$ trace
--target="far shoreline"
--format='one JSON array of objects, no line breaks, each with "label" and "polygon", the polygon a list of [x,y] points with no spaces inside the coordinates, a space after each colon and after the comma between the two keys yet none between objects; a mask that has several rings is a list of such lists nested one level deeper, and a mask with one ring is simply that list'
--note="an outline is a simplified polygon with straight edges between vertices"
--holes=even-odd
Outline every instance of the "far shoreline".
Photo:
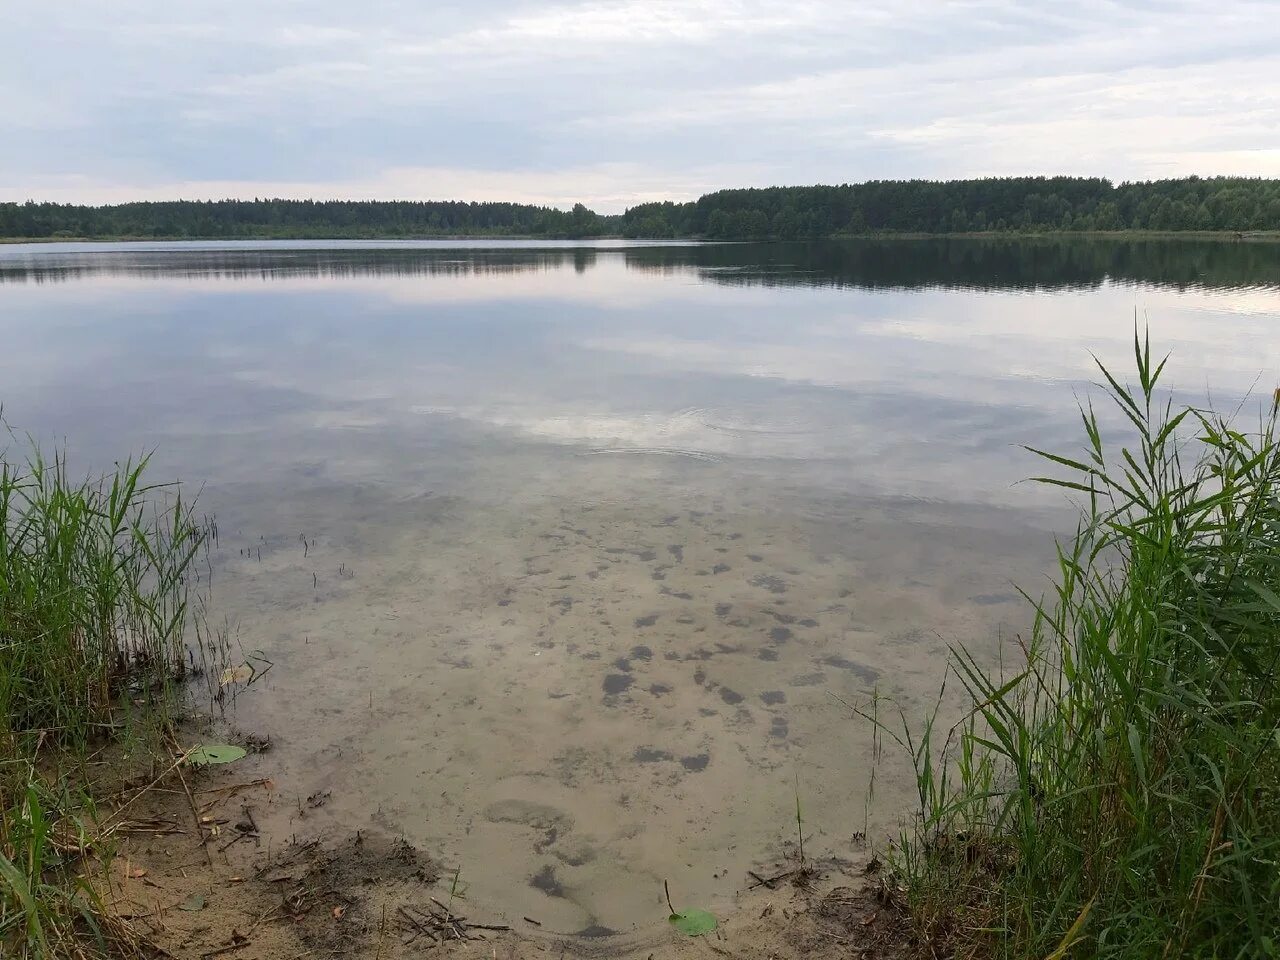
[{"label": "far shoreline", "polygon": [[119,235],[87,237],[71,236],[43,237],[0,237],[0,244],[20,245],[26,244],[82,243],[246,242],[335,241],[360,242],[485,241],[489,240],[574,242],[631,240],[651,242],[762,243],[801,243],[858,240],[1050,240],[1095,239],[1118,240],[1203,240],[1245,242],[1280,242],[1280,231],[1121,230],[1117,231],[1028,231],[1000,230],[938,233],[922,232],[889,232],[836,234],[820,237],[798,238],[760,237],[715,238],[703,236],[666,237],[628,237],[621,234],[604,234],[578,237],[537,234],[449,234],[435,235],[393,234],[374,236],[352,236],[318,232],[286,237],[249,235],[231,236],[153,236]]}]

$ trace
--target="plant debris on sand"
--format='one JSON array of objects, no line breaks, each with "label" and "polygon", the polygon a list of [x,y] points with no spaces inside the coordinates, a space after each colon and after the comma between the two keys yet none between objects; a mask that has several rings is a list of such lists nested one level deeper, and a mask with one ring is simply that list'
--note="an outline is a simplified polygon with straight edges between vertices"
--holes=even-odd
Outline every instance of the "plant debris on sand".
[{"label": "plant debris on sand", "polygon": [[[291,844],[282,856],[269,860],[256,871],[256,879],[266,886],[265,897],[274,897],[275,906],[265,914],[265,922],[288,920],[304,947],[329,951],[348,951],[370,940],[378,930],[385,930],[388,896],[403,900],[395,909],[427,897],[422,887],[435,883],[440,874],[438,868],[404,839],[389,839],[379,834],[358,831],[336,845],[328,846],[316,840]],[[370,902],[373,893],[379,894],[378,902]]]}]

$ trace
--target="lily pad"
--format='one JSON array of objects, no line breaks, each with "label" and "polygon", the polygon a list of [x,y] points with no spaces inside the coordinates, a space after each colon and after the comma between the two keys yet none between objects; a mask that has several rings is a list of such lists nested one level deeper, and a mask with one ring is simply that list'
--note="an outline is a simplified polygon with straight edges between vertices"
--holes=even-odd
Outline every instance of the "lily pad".
[{"label": "lily pad", "polygon": [[668,918],[670,923],[680,932],[688,936],[701,936],[716,930],[718,923],[717,918],[708,911],[697,909],[690,909],[677,913],[672,913]]},{"label": "lily pad", "polygon": [[188,756],[189,763],[199,766],[214,764],[224,764],[236,761],[246,756],[246,750],[238,746],[227,744],[205,744],[194,749]]}]

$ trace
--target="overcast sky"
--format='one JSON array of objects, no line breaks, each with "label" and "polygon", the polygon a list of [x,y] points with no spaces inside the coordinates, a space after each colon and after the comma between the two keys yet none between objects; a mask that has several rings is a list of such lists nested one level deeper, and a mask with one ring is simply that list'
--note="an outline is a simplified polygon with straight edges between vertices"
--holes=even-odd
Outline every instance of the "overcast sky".
[{"label": "overcast sky", "polygon": [[1280,175],[1280,0],[1197,0],[1193,2],[837,0],[357,0],[0,0],[0,198],[84,201],[239,196],[505,199],[566,205],[579,200],[609,213],[651,198],[688,199],[716,187],[1013,174],[1089,174],[1120,180],[1198,174]]}]

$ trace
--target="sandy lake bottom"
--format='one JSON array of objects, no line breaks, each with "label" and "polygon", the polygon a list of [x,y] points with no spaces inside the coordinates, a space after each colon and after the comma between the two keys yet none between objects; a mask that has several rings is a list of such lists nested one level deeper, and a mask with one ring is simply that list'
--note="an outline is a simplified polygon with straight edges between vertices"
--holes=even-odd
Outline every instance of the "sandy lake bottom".
[{"label": "sandy lake bottom", "polygon": [[235,722],[274,739],[275,748],[257,762],[280,792],[264,823],[272,837],[333,833],[372,826],[408,839],[461,873],[470,901],[506,918],[536,917],[548,932],[601,936],[664,928],[662,879],[669,879],[684,901],[726,910],[751,869],[767,871],[794,850],[797,781],[810,856],[847,861],[865,849],[859,834],[885,840],[913,807],[913,786],[896,754],[884,757],[868,804],[873,761],[869,727],[850,710],[877,691],[920,718],[933,704],[948,643],[968,642],[993,659],[1030,617],[1010,582],[1049,561],[1050,538],[1003,532],[997,511],[930,509],[919,503],[861,502],[827,493],[821,500],[763,482],[711,494],[716,465],[680,464],[675,479],[661,457],[563,457],[559,496],[480,498],[427,490],[387,503],[366,493],[300,495],[266,524],[232,526],[222,517],[214,597],[242,609],[243,643],[271,658],[273,670],[236,702]]}]

